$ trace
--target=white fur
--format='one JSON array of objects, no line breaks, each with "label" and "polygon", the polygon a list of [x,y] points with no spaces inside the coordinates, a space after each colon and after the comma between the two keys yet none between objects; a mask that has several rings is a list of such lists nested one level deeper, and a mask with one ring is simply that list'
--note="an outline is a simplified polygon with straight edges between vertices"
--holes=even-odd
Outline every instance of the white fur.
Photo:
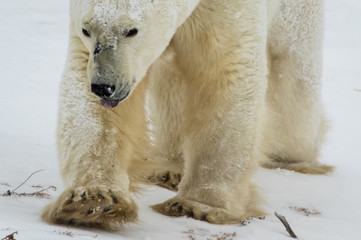
[{"label": "white fur", "polygon": [[[136,220],[136,206],[128,194],[133,182],[139,181],[161,164],[159,168],[179,171],[183,176],[177,196],[152,208],[164,214],[177,216],[185,215],[215,223],[232,223],[263,214],[258,208],[259,198],[250,179],[259,162],[270,168],[281,167],[307,173],[324,173],[332,169],[327,166],[318,164],[317,159],[326,127],[323,117],[320,90],[323,19],[323,3],[319,0],[175,0],[171,1],[155,0],[71,0],[71,21],[68,59],[61,85],[58,132],[59,158],[63,176],[69,189],[56,201],[47,207],[43,215],[44,219],[51,222],[109,228],[117,223]],[[90,91],[89,84],[99,81],[118,87],[130,86],[131,96],[114,109],[104,109]],[[109,215],[106,211],[96,216],[83,214],[88,208],[118,205],[124,208]],[[154,142],[150,141],[145,112],[145,96],[147,89],[150,94],[150,105]],[[104,197],[98,204],[83,198],[94,192],[101,192]],[[125,37],[123,33],[132,28],[138,28],[138,34],[130,38]],[[105,49],[98,57],[93,51],[98,45]],[[72,201],[84,191],[82,200]],[[88,30],[90,37],[83,35],[82,29]],[[66,212],[67,207],[74,210],[70,213]],[[115,196],[118,201],[111,203]]]}]

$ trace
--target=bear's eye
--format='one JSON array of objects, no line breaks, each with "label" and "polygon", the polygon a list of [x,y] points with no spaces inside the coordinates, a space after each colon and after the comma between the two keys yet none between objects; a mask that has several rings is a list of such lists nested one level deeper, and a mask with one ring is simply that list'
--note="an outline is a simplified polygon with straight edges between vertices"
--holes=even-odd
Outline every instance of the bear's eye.
[{"label": "bear's eye", "polygon": [[132,37],[136,35],[137,35],[138,31],[138,29],[136,28],[132,28],[134,29],[130,29],[130,30],[126,32],[125,37]]},{"label": "bear's eye", "polygon": [[82,32],[86,37],[90,37],[91,36],[89,32],[85,29],[83,27]]}]

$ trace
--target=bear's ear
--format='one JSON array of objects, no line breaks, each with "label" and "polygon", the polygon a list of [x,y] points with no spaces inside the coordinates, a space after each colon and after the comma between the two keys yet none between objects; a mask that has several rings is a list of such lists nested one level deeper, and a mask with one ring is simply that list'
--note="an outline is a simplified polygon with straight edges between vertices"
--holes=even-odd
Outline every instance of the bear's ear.
[{"label": "bear's ear", "polygon": [[126,30],[124,34],[126,35],[124,36],[128,38],[129,37],[133,37],[137,35],[138,31],[138,29],[137,28],[133,28],[129,30]]},{"label": "bear's ear", "polygon": [[90,33],[88,32],[90,31],[85,30],[87,29],[82,28],[82,33],[87,37],[91,37]]}]

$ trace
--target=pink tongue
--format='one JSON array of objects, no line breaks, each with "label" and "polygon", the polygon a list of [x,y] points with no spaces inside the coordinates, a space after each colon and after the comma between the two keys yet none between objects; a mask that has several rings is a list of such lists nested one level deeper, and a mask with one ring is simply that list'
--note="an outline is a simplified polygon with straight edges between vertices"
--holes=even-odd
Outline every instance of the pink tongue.
[{"label": "pink tongue", "polygon": [[113,108],[117,106],[119,102],[119,100],[107,100],[101,99],[101,105],[105,108]]}]

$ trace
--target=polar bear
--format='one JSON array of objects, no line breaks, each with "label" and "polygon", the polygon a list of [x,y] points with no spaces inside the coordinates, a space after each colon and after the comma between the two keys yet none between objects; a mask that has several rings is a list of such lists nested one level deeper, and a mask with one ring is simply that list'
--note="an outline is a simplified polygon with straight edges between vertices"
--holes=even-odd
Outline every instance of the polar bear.
[{"label": "polar bear", "polygon": [[154,206],[154,210],[169,216],[185,216],[220,224],[237,223],[249,217],[262,215],[259,195],[250,180],[255,169],[259,164],[269,168],[284,168],[305,173],[322,174],[332,171],[332,167],[318,163],[317,159],[327,126],[324,116],[320,92],[322,61],[323,4],[321,0],[171,0],[70,0],[70,37],[67,61],[61,83],[57,136],[60,167],[67,189],[44,210],[43,217],[47,222],[109,229],[137,219],[137,207],[130,194],[137,189],[137,183],[149,181],[179,191],[174,198]]}]

